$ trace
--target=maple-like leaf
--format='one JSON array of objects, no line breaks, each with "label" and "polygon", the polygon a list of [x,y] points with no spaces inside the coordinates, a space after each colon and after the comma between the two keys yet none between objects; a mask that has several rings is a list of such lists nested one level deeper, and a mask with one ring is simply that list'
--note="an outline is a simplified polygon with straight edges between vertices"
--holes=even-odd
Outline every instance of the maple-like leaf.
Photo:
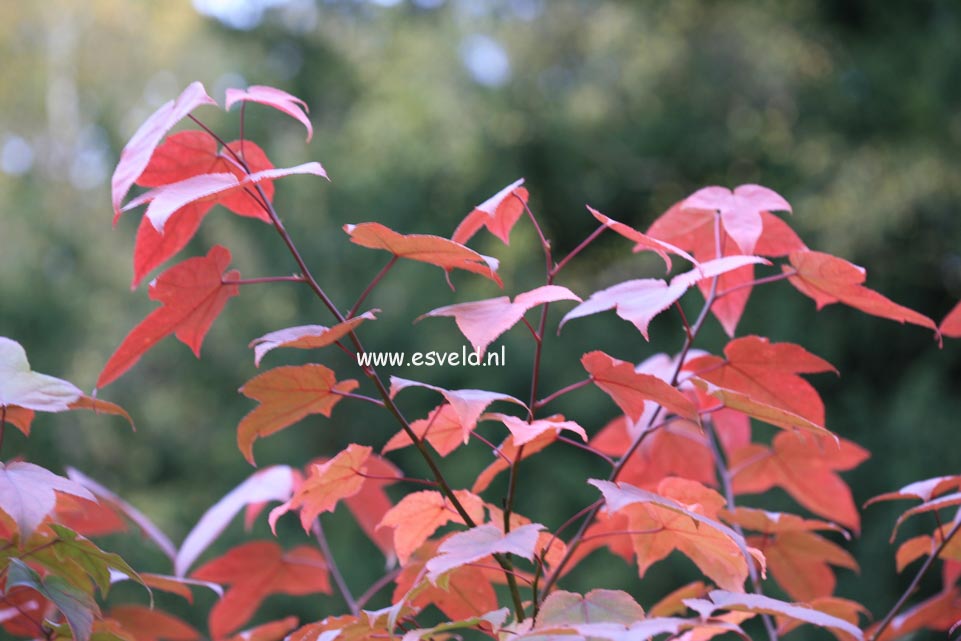
[{"label": "maple-like leaf", "polygon": [[537,419],[530,422],[517,417],[498,413],[491,413],[481,416],[485,420],[496,420],[502,422],[512,434],[514,446],[522,446],[533,441],[545,432],[552,431],[557,435],[563,430],[571,431],[580,436],[582,440],[587,441],[587,434],[583,427],[573,421],[564,420],[563,416],[557,415],[542,419]]},{"label": "maple-like leaf", "polygon": [[252,341],[247,345],[255,350],[255,366],[259,367],[261,361],[265,354],[274,349],[282,347],[304,349],[315,349],[334,344],[349,333],[365,320],[375,320],[378,308],[353,317],[331,327],[316,325],[308,325],[291,327],[271,332]]},{"label": "maple-like leaf", "polygon": [[244,625],[252,617],[264,598],[273,594],[283,594],[297,596],[319,593],[331,594],[331,588],[326,561],[319,551],[310,546],[302,546],[286,551],[273,541],[252,541],[236,547],[220,557],[205,564],[193,573],[194,578],[229,585],[223,598],[214,605],[210,613],[209,622],[211,634],[216,639],[222,638]]},{"label": "maple-like leaf", "polygon": [[224,530],[233,519],[245,506],[271,501],[287,501],[293,492],[294,472],[289,466],[279,465],[265,468],[257,471],[223,497],[208,509],[187,535],[176,554],[174,561],[174,571],[177,576],[185,576],[195,561]]},{"label": "maple-like leaf", "polygon": [[[463,444],[464,428],[453,406],[446,402],[430,411],[426,418],[417,420],[410,423],[411,428],[418,438],[425,439],[441,456],[445,457]],[[386,443],[381,452],[385,453],[413,445],[413,443],[405,430],[401,429]]]},{"label": "maple-like leaf", "polygon": [[111,180],[112,198],[115,225],[120,215],[122,202],[132,186],[148,165],[154,151],[166,134],[173,126],[197,107],[204,104],[216,105],[215,101],[208,96],[201,82],[193,82],[174,100],[169,101],[163,105],[148,118],[133,135],[124,148]]},{"label": "maple-like leaf", "polygon": [[824,425],[824,406],[819,394],[800,374],[837,371],[831,364],[797,345],[789,343],[771,343],[767,338],[756,336],[747,336],[731,340],[724,349],[725,358],[707,355],[686,362],[684,368],[700,378],[722,388],[743,393],[754,400],[785,409],[795,414],[802,416],[819,425]]},{"label": "maple-like leaf", "polygon": [[251,85],[246,90],[233,88],[227,88],[225,98],[225,107],[228,111],[236,103],[249,101],[272,107],[284,113],[297,120],[305,126],[307,130],[306,142],[310,142],[313,132],[312,125],[307,115],[308,107],[304,101],[282,90],[273,87],[260,85]]},{"label": "maple-like leaf", "polygon": [[213,322],[223,309],[228,299],[240,293],[237,285],[223,284],[223,280],[240,276],[236,271],[225,272],[231,260],[231,253],[224,246],[216,245],[205,256],[188,259],[168,269],[151,284],[149,291],[150,298],[161,303],[161,307],[153,311],[128,334],[103,368],[97,381],[97,387],[101,388],[114,381],[132,367],[144,353],[165,337],[172,333],[190,348],[198,358],[203,340]]},{"label": "maple-like leaf", "polygon": [[959,302],[946,316],[942,321],[939,330],[942,335],[953,338],[961,338],[961,302]]},{"label": "maple-like leaf", "polygon": [[685,200],[682,208],[689,209],[718,211],[725,230],[745,254],[752,254],[763,230],[762,211],[791,211],[791,206],[784,198],[772,190],[758,185],[747,184],[736,187],[733,191],[723,187],[708,187],[700,189]]},{"label": "maple-like leaf", "polygon": [[334,372],[325,366],[317,364],[307,364],[300,366],[283,366],[262,373],[249,381],[239,390],[246,396],[259,402],[258,406],[244,417],[238,426],[237,440],[240,451],[250,463],[255,464],[252,449],[254,441],[283,429],[312,414],[320,414],[329,418],[334,407],[342,397],[342,393],[349,393],[358,386],[358,381],[351,379],[337,381]]},{"label": "maple-like leaf", "polygon": [[572,300],[581,302],[580,298],[564,287],[553,285],[547,285],[517,295],[513,302],[506,296],[472,302],[456,304],[435,309],[428,312],[419,317],[418,321],[426,317],[453,317],[458,327],[474,348],[477,353],[483,354],[491,343],[522,319],[526,312],[536,306],[562,300]]},{"label": "maple-like leaf", "polygon": [[357,494],[365,483],[366,463],[372,452],[371,447],[351,444],[333,458],[323,463],[312,465],[308,476],[294,492],[290,499],[270,512],[269,521],[271,528],[275,531],[277,520],[284,514],[291,510],[299,509],[301,523],[305,531],[310,531],[317,516],[323,512],[332,511],[340,500]]},{"label": "maple-like leaf", "polygon": [[702,581],[695,581],[678,588],[665,596],[648,609],[648,614],[652,617],[666,617],[681,614],[687,611],[687,606],[683,603],[687,599],[701,598],[709,593],[710,589],[707,584]]},{"label": "maple-like leaf", "polygon": [[423,262],[440,267],[447,273],[456,268],[481,275],[503,286],[502,282],[496,272],[499,264],[496,259],[482,255],[459,243],[437,236],[417,234],[402,235],[378,223],[369,222],[357,224],[348,224],[343,228],[354,243],[367,248],[385,250],[397,257]]},{"label": "maple-like leaf", "polygon": [[387,513],[394,505],[384,489],[401,478],[401,471],[389,461],[375,454],[370,454],[366,462],[366,474],[365,481],[359,492],[345,499],[345,503],[364,532],[380,549],[391,566],[396,557],[391,532],[377,527]]},{"label": "maple-like leaf", "polygon": [[[227,148],[220,151],[218,142],[208,132],[192,130],[171,135],[155,150],[148,166],[137,180],[137,184],[146,187],[160,187],[198,175],[214,173],[231,173],[241,180],[247,171],[233,159],[231,152],[244,160],[249,171],[254,173],[274,168],[261,148],[250,141],[235,141],[227,144]],[[137,233],[134,250],[134,273],[131,287],[136,287],[145,275],[177,253],[190,241],[204,218],[214,205],[219,204],[238,215],[255,218],[270,223],[270,218],[259,199],[240,186],[220,194],[214,199],[190,203],[171,214],[160,233],[147,216],[142,218]],[[272,199],[274,191],[273,181],[265,180],[259,184],[268,201]]]},{"label": "maple-like leaf", "polygon": [[893,302],[879,293],[864,286],[866,272],[864,268],[829,254],[811,251],[792,252],[789,258],[792,267],[782,266],[784,273],[797,272],[788,279],[800,292],[814,300],[818,311],[827,305],[840,302],[868,314],[897,321],[901,323],[910,323],[938,331],[937,327],[933,320],[917,312]]},{"label": "maple-like leaf", "polygon": [[469,564],[492,554],[501,553],[508,553],[532,560],[537,546],[540,531],[544,529],[544,525],[532,523],[513,530],[506,534],[497,526],[493,524],[482,525],[451,535],[437,548],[438,555],[429,560],[426,565],[428,579],[436,584],[441,576],[453,569]]},{"label": "maple-like leaf", "polygon": [[126,633],[130,634],[138,641],[194,641],[200,639],[200,635],[196,630],[181,619],[165,612],[138,605],[120,605],[112,608],[108,614],[109,618],[118,622]]},{"label": "maple-like leaf", "polygon": [[[393,528],[394,548],[402,565],[407,565],[411,555],[431,536],[441,527],[451,522],[455,523],[466,524],[458,512],[442,493],[432,490],[426,490],[408,494],[386,513],[377,528]],[[455,490],[454,494],[475,523],[483,521],[484,513],[484,502],[479,496],[465,490]]]},{"label": "maple-like leaf", "polygon": [[733,452],[729,464],[735,493],[762,493],[775,486],[781,487],[804,507],[819,515],[855,531],[859,530],[860,518],[848,486],[836,473],[852,469],[868,458],[869,453],[858,445],[844,439],[820,438],[783,431],[775,436],[770,447],[752,443]]},{"label": "maple-like leaf", "polygon": [[687,601],[687,605],[705,617],[712,616],[716,610],[743,611],[785,617],[824,628],[841,631],[852,636],[856,640],[863,641],[864,635],[857,626],[843,619],[812,608],[786,602],[762,595],[737,593],[723,590],[714,590],[709,595],[709,599],[692,599]]},{"label": "maple-like leaf", "polygon": [[644,610],[629,593],[618,590],[596,589],[583,595],[560,590],[552,592],[542,603],[538,615],[538,626],[547,626],[559,624],[572,624],[606,622],[622,623],[628,625],[645,617]]},{"label": "maple-like leaf", "polygon": [[524,211],[528,198],[528,190],[520,186],[525,182],[522,178],[504,188],[476,207],[463,219],[452,235],[452,240],[457,243],[466,244],[477,232],[481,227],[485,227],[505,244],[509,246],[509,237],[511,230]]},{"label": "maple-like leaf", "polygon": [[477,477],[471,489],[475,493],[480,493],[487,489],[492,481],[496,476],[510,467],[511,463],[520,460],[522,452],[524,459],[542,450],[556,440],[558,434],[551,429],[543,432],[533,440],[526,443],[523,448],[515,443],[513,435],[508,436],[493,454],[494,459]]},{"label": "maple-like leaf", "polygon": [[409,603],[410,607],[423,608],[433,604],[452,620],[466,619],[489,612],[498,606],[497,595],[492,584],[493,570],[469,565],[457,568],[448,573],[446,577],[446,586],[441,587],[424,580],[425,564],[436,555],[440,540],[432,540],[426,542],[414,553],[398,575],[392,599],[393,603]]},{"label": "maple-like leaf", "polygon": [[613,308],[618,316],[634,324],[647,341],[649,340],[648,327],[652,319],[667,309],[683,296],[690,287],[703,280],[717,277],[727,272],[749,265],[769,262],[762,258],[753,256],[731,256],[701,263],[693,269],[676,276],[669,283],[662,279],[639,279],[623,282],[593,293],[588,299],[566,314],[560,323],[560,327],[570,320],[605,311]]},{"label": "maple-like leaf", "polygon": [[670,477],[660,482],[657,494],[621,482],[617,483],[592,479],[588,482],[601,490],[610,513],[623,513],[627,518],[629,535],[636,556],[639,576],[643,577],[649,567],[676,549],[688,556],[702,571],[718,585],[733,590],[743,590],[743,585],[749,573],[748,563],[763,562],[763,555],[748,549],[743,537],[714,518],[720,508],[726,504],[725,499],[716,492],[694,481]]},{"label": "maple-like leaf", "polygon": [[651,402],[663,406],[667,411],[699,423],[699,415],[696,407],[686,396],[666,382],[655,376],[636,372],[634,366],[627,362],[616,359],[601,351],[594,351],[584,355],[580,361],[597,386],[610,396],[626,415],[634,421],[638,420],[644,411],[646,402]]},{"label": "maple-like leaf", "polygon": [[[848,622],[855,627],[860,627],[860,616],[871,617],[870,612],[861,604],[847,599],[835,597],[820,597],[809,601],[806,605],[816,610]],[[777,633],[782,636],[802,625],[802,621],[788,617],[776,617],[777,623]],[[855,637],[840,629],[834,627],[830,632],[840,641],[855,641]]]},{"label": "maple-like leaf", "polygon": [[[715,237],[717,213],[712,210],[686,209],[683,201],[677,203],[655,221],[648,230],[649,235],[675,245],[691,252],[698,261],[706,261],[724,256],[742,254],[740,247],[724,230],[723,226],[717,225],[720,236],[720,255]],[[750,297],[755,273],[752,264],[718,276],[717,292],[728,292],[716,300],[711,310],[729,336],[733,337],[738,323]],[[754,254],[770,258],[784,256],[791,252],[806,249],[804,243],[782,219],[768,212],[762,211],[761,216],[763,227],[762,233],[755,246]],[[711,283],[703,280],[698,286],[706,298],[711,288]]]},{"label": "maple-like leaf", "polygon": [[612,219],[591,207],[586,207],[595,218],[608,228],[635,243],[634,252],[647,251],[653,251],[659,255],[665,263],[667,272],[672,268],[671,254],[682,257],[692,263],[697,264],[698,262],[695,258],[681,248],[643,233],[625,224]]},{"label": "maple-like leaf", "polygon": [[16,523],[20,536],[20,542],[26,542],[41,523],[56,507],[56,492],[62,492],[92,501],[96,501],[96,497],[79,483],[55,474],[39,466],[24,461],[14,461],[6,464],[0,462],[0,509]]},{"label": "maple-like leaf", "polygon": [[282,641],[286,639],[288,634],[292,631],[299,625],[299,621],[297,617],[290,616],[279,620],[258,625],[239,632],[228,638],[227,641]]},{"label": "maple-like leaf", "polygon": [[202,201],[218,200],[222,197],[229,197],[243,190],[267,181],[291,175],[308,174],[327,178],[326,172],[319,162],[308,162],[294,167],[265,169],[254,173],[242,173],[238,176],[231,172],[210,173],[194,175],[174,183],[166,184],[152,189],[132,200],[124,207],[124,211],[149,203],[145,215],[156,230],[163,233],[168,220],[184,207]]},{"label": "maple-like leaf", "polygon": [[[89,641],[95,620],[101,616],[99,607],[91,594],[74,586],[59,575],[52,574],[42,577],[33,569],[17,558],[10,558],[6,570],[5,593],[19,587],[31,588],[55,605],[66,620],[75,641]],[[35,625],[31,633],[37,630]]]},{"label": "maple-like leaf", "polygon": [[510,395],[490,391],[471,389],[449,390],[428,384],[393,376],[391,376],[390,394],[391,398],[404,389],[410,387],[422,387],[442,394],[453,409],[462,427],[462,433],[463,443],[467,442],[476,425],[479,418],[486,408],[495,401],[505,401],[515,403],[526,409],[526,404]]},{"label": "maple-like leaf", "polygon": [[[82,391],[68,381],[32,371],[23,348],[19,343],[8,338],[0,336],[0,408],[5,411],[12,406],[31,411],[60,412],[70,409],[71,404],[83,396]],[[10,412],[11,416],[8,420],[18,425],[25,421],[29,433],[29,416],[22,414],[13,416],[16,411]]]}]

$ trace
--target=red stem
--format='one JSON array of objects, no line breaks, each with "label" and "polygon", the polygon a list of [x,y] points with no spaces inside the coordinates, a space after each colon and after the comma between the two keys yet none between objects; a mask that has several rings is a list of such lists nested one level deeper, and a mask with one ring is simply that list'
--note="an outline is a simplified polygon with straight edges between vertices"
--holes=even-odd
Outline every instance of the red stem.
[{"label": "red stem", "polygon": [[559,262],[555,265],[551,271],[551,277],[555,276],[568,262],[582,251],[602,233],[607,227],[606,225],[602,224],[596,229]]},{"label": "red stem", "polygon": [[534,403],[533,409],[538,409],[564,395],[575,390],[588,385],[593,381],[590,377],[581,381],[576,382],[558,390],[544,398]]}]

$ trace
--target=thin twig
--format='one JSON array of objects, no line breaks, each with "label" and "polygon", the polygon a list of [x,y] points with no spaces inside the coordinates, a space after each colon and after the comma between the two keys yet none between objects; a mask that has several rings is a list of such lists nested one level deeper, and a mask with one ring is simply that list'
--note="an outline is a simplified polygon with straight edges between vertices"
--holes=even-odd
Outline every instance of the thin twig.
[{"label": "thin twig", "polygon": [[588,385],[593,381],[590,377],[564,387],[558,390],[544,398],[535,402],[532,409],[538,409],[564,395],[575,390]]},{"label": "thin twig", "polygon": [[606,225],[602,224],[596,229],[570,252],[558,263],[555,265],[551,271],[551,277],[555,276],[567,263],[582,251],[602,233],[607,227]]},{"label": "thin twig", "polygon": [[352,615],[358,616],[360,609],[339,569],[331,552],[321,523],[320,516],[315,521],[312,529],[318,544],[326,561],[327,567],[337,586]]},{"label": "thin twig", "polygon": [[364,290],[347,313],[346,318],[349,319],[355,316],[363,302],[391,269],[398,260],[397,255],[392,255],[390,260],[377,274],[371,281]]}]

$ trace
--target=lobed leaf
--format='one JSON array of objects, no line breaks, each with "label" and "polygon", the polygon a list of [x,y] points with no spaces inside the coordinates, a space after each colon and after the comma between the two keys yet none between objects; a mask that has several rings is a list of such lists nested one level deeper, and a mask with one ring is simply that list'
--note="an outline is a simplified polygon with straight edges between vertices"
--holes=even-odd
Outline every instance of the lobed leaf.
[{"label": "lobed leaf", "polygon": [[225,107],[228,111],[236,103],[250,101],[269,106],[282,112],[297,120],[307,128],[306,142],[310,142],[313,132],[312,125],[307,115],[308,107],[304,101],[282,90],[273,87],[260,85],[252,85],[245,90],[233,88],[227,89],[225,99]]},{"label": "lobed leaf", "polygon": [[528,198],[528,190],[522,187],[525,179],[522,178],[504,188],[476,207],[465,217],[455,230],[452,236],[453,243],[465,244],[479,231],[481,227],[485,227],[505,244],[509,246],[509,237],[511,230],[524,211]]},{"label": "lobed leaf", "polygon": [[282,347],[304,349],[315,349],[334,344],[352,331],[365,320],[375,320],[379,309],[374,309],[329,327],[318,325],[308,325],[291,327],[271,332],[252,341],[247,345],[255,350],[255,366],[259,367],[261,361],[265,354],[274,349]]}]

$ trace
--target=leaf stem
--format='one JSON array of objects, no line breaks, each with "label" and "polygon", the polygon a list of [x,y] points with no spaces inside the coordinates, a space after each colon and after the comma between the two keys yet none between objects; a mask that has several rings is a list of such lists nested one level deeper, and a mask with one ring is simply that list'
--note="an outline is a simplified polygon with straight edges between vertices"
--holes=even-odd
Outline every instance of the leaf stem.
[{"label": "leaf stem", "polygon": [[290,275],[288,276],[279,276],[252,278],[247,279],[221,280],[221,285],[246,285],[270,283],[281,282],[305,282],[304,275]]},{"label": "leaf stem", "polygon": [[588,385],[593,381],[590,377],[564,387],[558,390],[544,398],[535,402],[532,409],[539,409],[560,397],[568,393]]},{"label": "leaf stem", "polygon": [[766,277],[755,279],[754,280],[736,285],[724,290],[717,294],[716,299],[722,298],[736,291],[760,285],[776,282],[787,279],[794,276],[799,272],[793,268],[788,271]]},{"label": "leaf stem", "polygon": [[602,224],[596,229],[579,244],[558,263],[553,268],[551,271],[551,277],[555,276],[567,263],[582,251],[599,236],[600,236],[607,227],[606,225]]},{"label": "leaf stem", "polygon": [[331,389],[329,393],[370,403],[382,408],[385,406],[382,400],[359,394]]},{"label": "leaf stem", "polygon": [[381,269],[364,290],[350,309],[346,315],[346,319],[353,318],[358,312],[360,307],[364,301],[399,259],[397,255],[392,255],[390,261]]},{"label": "leaf stem", "polygon": [[312,529],[316,540],[326,560],[328,568],[338,588],[352,615],[358,616],[360,609],[339,569],[331,552],[322,526],[320,516],[315,521]]},{"label": "leaf stem", "polygon": [[359,609],[361,609],[381,590],[395,580],[403,568],[397,567],[379,578],[373,583],[357,598],[356,602]]},{"label": "leaf stem", "polygon": [[943,537],[941,542],[928,557],[913,578],[909,585],[878,625],[869,641],[876,641],[891,623],[906,603],[930,568],[945,548],[961,529],[961,509],[955,516],[953,528]]}]

